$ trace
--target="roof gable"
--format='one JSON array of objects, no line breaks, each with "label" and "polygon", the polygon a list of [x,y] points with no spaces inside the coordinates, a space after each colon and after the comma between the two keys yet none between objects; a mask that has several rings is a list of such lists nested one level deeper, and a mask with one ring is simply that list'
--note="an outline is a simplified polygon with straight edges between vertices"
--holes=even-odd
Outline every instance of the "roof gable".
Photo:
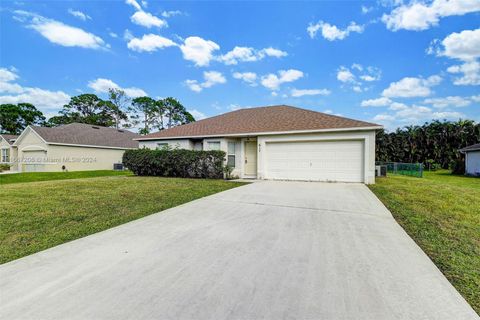
[{"label": "roof gable", "polygon": [[186,137],[219,136],[237,134],[246,134],[268,132],[315,131],[319,130],[376,127],[382,127],[376,124],[346,118],[285,105],[261,107],[246,109],[242,109],[187,124],[164,130],[138,138],[137,140],[145,140],[159,138]]},{"label": "roof gable", "polygon": [[12,145],[19,136],[17,135],[4,134],[0,134],[0,137],[5,140],[5,141],[11,145]]}]

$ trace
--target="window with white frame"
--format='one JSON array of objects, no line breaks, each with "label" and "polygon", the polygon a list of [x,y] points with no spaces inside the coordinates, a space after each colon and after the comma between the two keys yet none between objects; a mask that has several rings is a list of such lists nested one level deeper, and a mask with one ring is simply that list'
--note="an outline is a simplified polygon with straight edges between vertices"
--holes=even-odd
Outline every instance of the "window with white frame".
[{"label": "window with white frame", "polygon": [[1,150],[1,162],[5,162],[8,163],[10,161],[9,156],[10,150],[8,148],[4,148],[2,149]]},{"label": "window with white frame", "polygon": [[209,141],[207,142],[208,148],[208,150],[219,150],[221,149],[220,142],[218,141]]},{"label": "window with white frame", "polygon": [[235,167],[235,153],[236,143],[234,142],[228,142],[227,155],[227,165],[233,168]]}]

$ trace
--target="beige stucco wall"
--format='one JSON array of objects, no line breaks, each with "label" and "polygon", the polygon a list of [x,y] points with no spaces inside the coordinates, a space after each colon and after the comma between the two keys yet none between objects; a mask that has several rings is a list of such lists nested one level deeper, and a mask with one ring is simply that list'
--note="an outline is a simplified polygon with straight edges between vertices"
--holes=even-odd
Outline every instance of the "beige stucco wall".
[{"label": "beige stucco wall", "polygon": [[167,143],[170,148],[186,149],[191,150],[194,148],[194,143],[189,139],[176,139],[174,140],[155,140],[143,141],[139,141],[139,148],[157,149],[158,148],[158,144]]},{"label": "beige stucco wall", "polygon": [[[16,162],[15,163],[17,156],[16,148],[11,146],[5,139],[1,138],[0,139],[0,149],[8,149],[9,151],[9,160],[8,164],[12,165],[11,166],[10,169],[12,171],[16,171],[17,167]],[[1,158],[1,152],[0,155],[0,163],[4,163]]]},{"label": "beige stucco wall", "polygon": [[[245,141],[257,141],[257,179],[265,179],[265,174],[266,170],[265,165],[266,161],[265,157],[266,143],[270,142],[291,141],[330,141],[353,140],[359,140],[363,142],[364,148],[364,168],[363,172],[364,178],[364,182],[368,184],[375,183],[375,130],[366,130],[364,131],[328,132],[322,133],[294,134],[285,134],[237,138],[233,137],[215,138],[205,138],[203,141],[203,150],[209,150],[209,146],[208,142],[220,142],[220,149],[227,153],[229,141],[236,143],[235,150],[236,160],[235,167],[232,173],[235,176],[244,177]],[[140,141],[140,148],[145,147],[152,149],[156,148],[158,143],[167,143],[171,146],[177,145],[180,148],[192,150],[194,146],[190,139],[180,139],[176,140],[166,140]]]},{"label": "beige stucco wall", "polygon": [[113,170],[113,163],[122,163],[122,157],[125,150],[121,149],[102,148],[94,147],[71,146],[48,144],[44,143],[36,133],[29,129],[17,143],[19,163],[18,168],[19,171],[41,171],[50,172],[61,171],[64,165],[67,171],[109,170]]}]

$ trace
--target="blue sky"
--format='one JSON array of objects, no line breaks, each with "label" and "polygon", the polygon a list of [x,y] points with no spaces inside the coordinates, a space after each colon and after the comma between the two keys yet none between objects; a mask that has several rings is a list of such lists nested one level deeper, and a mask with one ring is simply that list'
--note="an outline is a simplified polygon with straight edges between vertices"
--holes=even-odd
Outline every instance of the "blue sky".
[{"label": "blue sky", "polygon": [[52,116],[73,96],[82,93],[95,93],[104,98],[109,87],[122,88],[132,97],[146,94],[155,98],[171,96],[178,98],[198,119],[245,107],[286,104],[378,123],[389,129],[436,119],[480,119],[480,0],[410,2],[394,1],[245,2],[181,1],[177,2],[128,0],[119,1],[2,1],[0,13],[0,103],[32,102],[48,116]]}]

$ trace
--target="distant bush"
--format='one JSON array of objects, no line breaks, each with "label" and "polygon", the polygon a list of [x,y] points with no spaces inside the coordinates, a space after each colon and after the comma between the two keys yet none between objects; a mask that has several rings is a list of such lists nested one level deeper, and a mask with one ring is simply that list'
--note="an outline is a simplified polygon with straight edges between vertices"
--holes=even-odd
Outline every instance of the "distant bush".
[{"label": "distant bush", "polygon": [[449,169],[451,169],[453,175],[454,174],[465,174],[465,160],[463,159],[459,159],[452,161],[450,164]]},{"label": "distant bush", "polygon": [[11,170],[10,169],[10,165],[6,164],[0,164],[0,172],[5,171]]},{"label": "distant bush", "polygon": [[135,174],[142,176],[156,176],[173,177],[196,178],[223,178],[223,164],[226,154],[222,151],[200,151],[180,149],[169,149],[153,150],[145,149],[127,150],[123,156],[123,164]]}]

